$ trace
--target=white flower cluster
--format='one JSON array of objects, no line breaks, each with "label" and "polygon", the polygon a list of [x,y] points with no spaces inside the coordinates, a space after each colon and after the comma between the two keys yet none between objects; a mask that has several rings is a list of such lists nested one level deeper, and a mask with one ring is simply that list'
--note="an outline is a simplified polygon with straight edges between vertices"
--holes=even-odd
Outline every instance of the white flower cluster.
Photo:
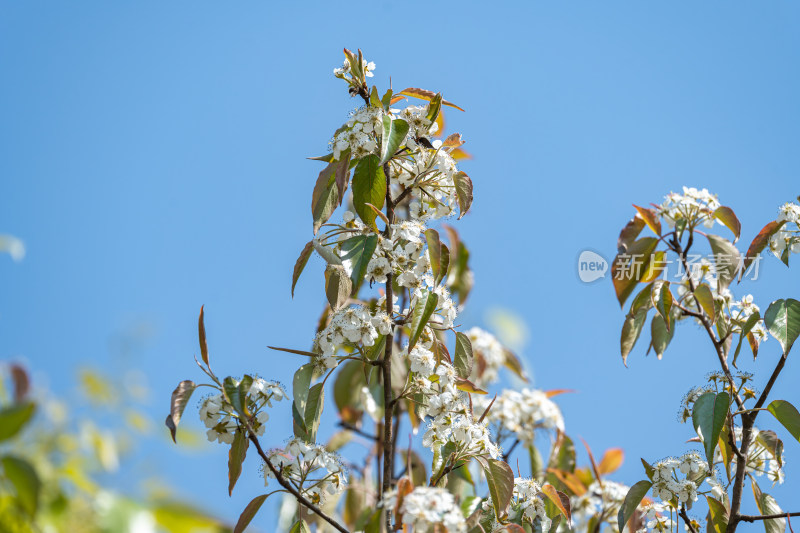
[{"label": "white flower cluster", "polygon": [[408,106],[398,113],[398,117],[408,123],[409,127],[409,132],[404,143],[411,148],[417,147],[416,139],[422,137],[428,137],[436,134],[438,130],[438,124],[427,119],[427,114],[428,110],[427,106]]},{"label": "white flower cluster", "polygon": [[603,480],[602,484],[596,481],[591,484],[583,495],[571,497],[571,505],[575,531],[586,530],[592,517],[599,516],[609,517],[610,529],[617,532],[616,517],[620,508],[629,489],[626,485],[607,480]]},{"label": "white flower cluster", "polygon": [[688,226],[693,226],[701,222],[707,228],[713,227],[715,223],[714,212],[720,206],[716,195],[711,194],[706,188],[699,190],[695,188],[690,188],[683,186],[683,195],[672,192],[665,197],[665,201],[658,209],[659,215],[664,218],[670,227],[674,227],[677,220],[682,219],[686,220]]},{"label": "white flower cluster", "polygon": [[473,327],[465,333],[471,341],[474,358],[481,363],[474,365],[472,377],[471,378],[474,383],[479,386],[484,386],[496,382],[498,378],[499,369],[503,366],[506,360],[506,353],[504,348],[494,335],[478,327]]},{"label": "white flower cluster", "polygon": [[[427,487],[415,487],[412,492],[404,496],[399,511],[404,525],[413,527],[413,531],[418,532],[438,531],[437,526],[444,526],[449,533],[466,533],[466,524],[464,516],[456,503],[453,495],[447,489]],[[398,496],[394,492],[386,495],[384,502],[387,507],[394,507]]]},{"label": "white flower cluster", "polygon": [[[788,203],[780,207],[779,212],[778,221],[785,221],[784,225],[771,238],[769,242],[770,249],[778,258],[782,257],[784,253],[800,253],[800,205],[792,203]],[[794,227],[790,227],[792,223]]]},{"label": "white flower cluster", "polygon": [[[524,446],[533,445],[536,429],[554,430],[564,431],[564,421],[559,408],[542,390],[523,388],[522,390],[506,389],[498,396],[488,414],[487,419],[501,430],[511,430]],[[485,398],[474,398],[474,409],[482,411],[490,402]]]},{"label": "white flower cluster", "polygon": [[[199,417],[207,428],[207,440],[228,444],[232,444],[236,432],[239,426],[238,417],[233,406],[226,401],[222,394],[218,393],[207,397],[203,400],[199,412]],[[248,393],[248,408],[255,415],[250,422],[256,435],[262,436],[265,430],[265,423],[270,419],[266,407],[272,407],[272,401],[281,401],[285,396],[285,391],[279,383],[254,377]]]},{"label": "white flower cluster", "polygon": [[[326,450],[324,446],[308,443],[298,438],[290,439],[284,449],[271,450],[268,454],[269,461],[282,476],[296,486],[304,496],[308,497],[311,502],[316,504],[323,500],[326,495],[335,495],[341,493],[347,485],[347,473],[338,456]],[[266,486],[274,476],[270,468],[265,465],[263,471]]]},{"label": "white flower cluster", "polygon": [[412,186],[416,188],[409,206],[409,213],[411,218],[419,220],[439,219],[450,216],[456,213],[458,207],[454,178],[459,171],[455,160],[450,154],[447,148],[443,148],[439,139],[432,143],[433,149],[421,147],[405,159],[392,161],[391,183],[402,188]]},{"label": "white flower cluster", "polygon": [[413,390],[425,397],[425,405],[420,408],[420,415],[432,417],[423,437],[423,445],[436,451],[450,442],[456,444],[456,450],[460,457],[488,455],[496,459],[500,454],[500,450],[494,442],[488,429],[488,420],[478,423],[469,412],[468,395],[456,387],[457,374],[453,366],[444,360],[437,364],[435,354],[420,341],[406,356],[410,364],[410,370],[414,373]]},{"label": "white flower cluster", "polygon": [[670,507],[662,503],[653,503],[643,507],[644,516],[647,520],[645,527],[638,530],[637,533],[645,533],[649,531],[672,532],[675,527],[675,521],[665,513],[670,513]]},{"label": "white flower cluster", "polygon": [[351,152],[351,159],[357,159],[375,153],[380,144],[382,133],[382,118],[384,113],[382,108],[362,107],[352,113],[349,119],[335,134],[330,143],[330,149],[333,154],[334,160],[338,161],[342,153],[348,150]]},{"label": "white flower cluster", "polygon": [[377,309],[372,315],[368,309],[361,307],[346,307],[336,312],[332,317],[328,326],[318,333],[314,342],[314,351],[321,354],[317,363],[328,369],[335,368],[338,364],[338,360],[335,356],[338,348],[345,344],[367,347],[373,346],[379,335],[386,335],[391,332],[392,325],[391,320],[386,314]]},{"label": "white flower cluster", "polygon": [[[540,530],[545,531],[549,530],[551,521],[547,515],[540,485],[534,479],[517,477],[514,481],[512,497],[507,513],[509,518],[515,522],[532,523],[538,518],[541,526]],[[482,506],[483,511],[493,517],[492,532],[506,531],[506,525],[500,522],[494,514],[494,507],[492,498],[490,496],[483,501]]]},{"label": "white flower cluster", "polygon": [[[653,465],[654,470],[652,479],[653,483],[653,496],[659,498],[665,502],[669,502],[676,498],[680,504],[690,504],[698,499],[697,494],[698,487],[709,474],[707,463],[695,452],[689,452],[679,459],[673,458],[666,458]],[[679,479],[678,472],[684,475],[684,479]]]}]

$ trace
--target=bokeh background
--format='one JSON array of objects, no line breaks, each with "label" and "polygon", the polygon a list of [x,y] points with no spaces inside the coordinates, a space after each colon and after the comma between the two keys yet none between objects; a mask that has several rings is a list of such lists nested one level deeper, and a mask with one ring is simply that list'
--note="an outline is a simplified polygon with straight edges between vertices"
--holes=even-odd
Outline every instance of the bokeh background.
[{"label": "bokeh background", "polygon": [[[299,359],[267,350],[267,344],[307,348],[323,301],[321,259],[311,259],[292,301],[289,289],[294,260],[311,233],[310,194],[320,164],[304,158],[324,154],[332,133],[358,104],[331,73],[343,60],[342,47],[359,48],[378,65],[373,80],[380,88],[417,86],[441,92],[468,112],[447,111],[447,130],[462,132],[473,159],[462,165],[476,184],[474,209],[457,226],[471,249],[476,284],[460,323],[498,329],[498,316],[514,315],[525,324],[515,340],[538,389],[571,388],[578,392],[558,397],[570,435],[586,439],[598,455],[608,447],[623,447],[628,455],[616,479],[630,484],[644,477],[638,457],[654,460],[683,453],[693,430],[675,420],[682,395],[715,368],[715,358],[699,329],[686,324],[660,362],[638,345],[625,369],[617,351],[623,318],[608,278],[588,285],[577,279],[576,256],[587,247],[613,258],[618,231],[633,214],[631,203],[648,204],[685,185],[710,188],[743,222],[742,247],[800,191],[800,5],[776,0],[768,2],[406,2],[340,3],[194,2],[0,2],[0,231],[22,238],[28,253],[20,263],[0,255],[0,359],[24,361],[37,386],[74,398],[80,369],[91,367],[150,389],[142,410],[155,422],[151,437],[143,438],[106,482],[126,494],[139,495],[155,480],[217,516],[233,521],[262,486],[253,456],[231,499],[226,491],[226,448],[213,444],[172,445],[161,425],[172,389],[179,380],[202,378],[194,363],[197,312],[204,303],[212,361],[219,375],[253,372],[289,383]],[[798,274],[767,256],[759,278],[734,288],[738,296],[753,291],[763,308],[773,299],[798,295]],[[787,484],[771,490],[785,509],[800,510],[800,447],[786,433]],[[762,386],[780,352],[775,339],[764,344],[758,363],[741,358]],[[790,359],[773,397],[797,401],[797,357]],[[290,436],[290,412],[276,410],[268,437],[273,445]],[[190,406],[182,432],[186,443],[201,428]],[[268,532],[278,499],[267,501],[258,522]],[[760,425],[777,429],[765,416]]]}]

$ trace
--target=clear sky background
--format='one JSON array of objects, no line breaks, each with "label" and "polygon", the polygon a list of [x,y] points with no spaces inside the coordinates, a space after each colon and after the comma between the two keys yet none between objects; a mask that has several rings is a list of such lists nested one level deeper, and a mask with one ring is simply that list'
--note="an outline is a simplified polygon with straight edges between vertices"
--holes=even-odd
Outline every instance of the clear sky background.
[{"label": "clear sky background", "polygon": [[[311,234],[310,195],[320,165],[304,158],[323,154],[333,132],[357,105],[330,71],[342,62],[342,47],[359,48],[378,65],[373,80],[380,88],[418,86],[438,91],[468,111],[447,113],[449,131],[461,131],[474,158],[463,166],[475,182],[474,210],[456,226],[471,247],[476,286],[460,323],[485,326],[487,309],[503,307],[523,317],[531,333],[522,354],[538,388],[573,388],[580,392],[559,397],[569,435],[586,439],[597,453],[611,446],[623,446],[628,456],[616,479],[630,484],[644,477],[638,457],[654,460],[686,452],[692,429],[675,421],[681,396],[715,366],[714,354],[696,327],[684,324],[661,362],[638,346],[625,369],[617,351],[623,317],[608,279],[586,286],[576,276],[576,256],[587,247],[612,258],[619,229],[633,215],[631,203],[647,204],[684,185],[709,188],[737,212],[743,224],[742,249],[783,203],[800,195],[800,5],[783,0],[761,2],[419,2],[393,3],[139,2],[0,2],[0,231],[22,237],[29,253],[20,264],[0,256],[0,359],[21,358],[57,393],[73,391],[78,365],[93,364],[114,372],[133,367],[145,373],[153,395],[147,410],[160,425],[173,387],[182,379],[203,377],[194,365],[197,312],[204,303],[212,359],[219,375],[253,371],[289,384],[299,359],[266,350],[266,344],[307,348],[323,301],[321,259],[311,262],[292,301],[289,291],[293,261]],[[141,477],[157,473],[183,496],[232,521],[260,487],[253,457],[232,499],[226,495],[225,447],[211,444],[191,453],[170,444],[160,435],[143,444],[125,473],[110,479],[119,489],[135,494]],[[736,293],[756,292],[763,309],[773,299],[798,295],[798,274],[769,256],[758,281],[742,283]],[[787,484],[772,491],[786,509],[800,511],[800,447],[786,432]],[[774,339],[765,344],[758,365],[742,358],[762,386],[780,352]],[[800,401],[795,384],[800,367],[792,357],[774,397]],[[275,446],[291,434],[286,404],[269,437]],[[276,503],[266,503],[261,523],[266,531]],[[188,425],[200,428],[190,407]]]}]

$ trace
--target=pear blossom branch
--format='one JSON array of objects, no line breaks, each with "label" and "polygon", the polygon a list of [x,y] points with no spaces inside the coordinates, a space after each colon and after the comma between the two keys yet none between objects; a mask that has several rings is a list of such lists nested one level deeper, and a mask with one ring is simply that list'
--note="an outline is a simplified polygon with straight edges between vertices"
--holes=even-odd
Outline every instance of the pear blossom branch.
[{"label": "pear blossom branch", "polygon": [[335,529],[343,533],[348,533],[348,530],[310,501],[301,494],[290,482],[286,480],[270,461],[267,455],[262,448],[258,439],[248,426],[248,438],[254,445],[259,455],[273,474],[280,485],[295,497],[298,502],[316,514],[331,525]]},{"label": "pear blossom branch", "polygon": [[679,515],[683,520],[687,528],[690,533],[697,533],[697,532],[693,525],[691,520],[688,515],[686,511],[685,506],[681,506],[679,511]]}]

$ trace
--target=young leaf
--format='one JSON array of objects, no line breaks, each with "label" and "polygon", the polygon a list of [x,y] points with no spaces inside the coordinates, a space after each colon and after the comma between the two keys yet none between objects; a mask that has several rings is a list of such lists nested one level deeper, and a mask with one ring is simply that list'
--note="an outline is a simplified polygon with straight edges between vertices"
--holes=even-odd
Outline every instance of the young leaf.
[{"label": "young leaf", "polygon": [[692,411],[692,419],[695,430],[702,439],[709,466],[713,471],[713,462],[714,452],[728,412],[730,401],[730,395],[725,392],[718,393],[708,392],[699,397],[695,402]]},{"label": "young leaf", "polygon": [[379,164],[382,165],[391,159],[400,147],[409,131],[409,125],[405,120],[399,119],[393,119],[387,115],[383,117],[383,129],[381,149],[381,156]]},{"label": "young leaf", "polygon": [[353,285],[351,279],[347,275],[345,268],[340,265],[327,265],[325,272],[325,290],[328,301],[334,312],[345,306],[351,294]]},{"label": "young leaf", "polygon": [[458,219],[463,217],[468,212],[473,200],[473,185],[471,180],[465,172],[460,171],[453,176],[456,194],[456,197],[460,212]]},{"label": "young leaf", "polygon": [[642,500],[652,486],[651,482],[643,480],[633,485],[629,490],[620,509],[617,516],[618,526],[620,533],[624,533],[624,527],[633,515]]},{"label": "young leaf", "polygon": [[670,290],[670,283],[667,281],[658,281],[654,283],[651,295],[652,303],[657,312],[664,320],[668,330],[672,330],[671,321],[671,314],[673,301],[673,297]]},{"label": "young leaf", "polygon": [[624,460],[624,451],[619,448],[613,448],[606,451],[603,456],[598,467],[598,471],[603,475],[612,473],[618,469],[622,464]]},{"label": "young leaf", "polygon": [[308,261],[313,251],[313,241],[309,241],[304,247],[299,256],[295,264],[293,271],[291,290],[291,296],[293,297],[296,284]]},{"label": "young leaf", "polygon": [[269,495],[265,494],[256,497],[247,505],[241,514],[233,531],[235,533],[243,533],[257,513],[264,502]]},{"label": "young leaf", "polygon": [[171,398],[170,413],[167,417],[165,424],[169,429],[173,442],[176,442],[176,430],[186,406],[190,398],[196,387],[195,383],[189,380],[186,380],[179,383],[173,392]]},{"label": "young leaf", "polygon": [[[433,92],[422,89],[416,88],[407,88],[397,94],[408,96],[428,101],[430,101],[438,94]],[[442,100],[441,103],[444,105],[452,107],[464,112],[464,110],[458,106],[446,100]]]},{"label": "young leaf", "polygon": [[547,498],[554,504],[559,511],[566,519],[569,525],[571,521],[571,511],[570,500],[568,496],[562,492],[556,490],[556,488],[549,484],[542,485],[542,491]]},{"label": "young leaf", "polygon": [[487,459],[478,455],[476,458],[481,465],[484,471],[495,512],[497,517],[504,517],[508,506],[512,498],[514,483],[514,475],[512,470],[508,464],[503,461],[494,459]]},{"label": "young leaf", "polygon": [[409,337],[409,343],[408,350],[411,351],[420,337],[428,321],[435,310],[438,303],[438,297],[435,293],[423,290],[421,296],[418,297],[412,313],[411,329],[411,333]]},{"label": "young leaf", "polygon": [[768,405],[768,409],[775,417],[789,432],[796,440],[800,441],[800,414],[796,408],[789,402],[784,400],[774,400]]},{"label": "young leaf", "polygon": [[701,308],[709,318],[711,324],[715,323],[716,315],[716,310],[714,304],[714,298],[707,284],[701,284],[695,289],[694,295],[698,302]]},{"label": "young leaf", "polygon": [[636,216],[631,219],[621,231],[617,243],[617,251],[621,254],[626,252],[630,246],[636,239],[646,225],[644,220],[640,216]]},{"label": "young leaf", "polygon": [[233,442],[229,450],[228,459],[228,474],[229,482],[228,486],[229,496],[232,495],[232,491],[242,471],[242,464],[245,458],[248,446],[249,446],[249,441],[246,435],[246,431],[240,428],[235,433]]},{"label": "young leaf", "polygon": [[456,377],[455,379],[456,389],[471,393],[481,394],[483,395],[488,394],[488,392],[476,386],[474,383],[467,379]]},{"label": "young leaf", "polygon": [[733,232],[734,236],[734,243],[739,239],[741,230],[741,224],[737,217],[731,208],[725,206],[721,206],[714,211],[713,217],[717,219]]},{"label": "young leaf", "polygon": [[634,204],[633,206],[637,211],[639,215],[650,229],[657,235],[661,236],[661,225],[660,220],[657,213],[652,209],[641,207]]},{"label": "young leaf", "polygon": [[647,270],[658,242],[655,237],[644,237],[630,244],[627,250],[617,255],[612,265],[611,273],[613,277],[613,282],[619,303],[621,307],[636,287],[637,283],[642,280]]},{"label": "young leaf", "polygon": [[337,169],[340,163],[332,160],[319,174],[313,190],[311,206],[313,225],[313,233],[316,234],[322,225],[328,221],[341,202],[339,195],[339,184],[337,184]]},{"label": "young leaf", "polygon": [[735,277],[740,267],[741,258],[739,252],[735,246],[728,240],[713,234],[708,234],[707,237],[714,257],[719,291],[725,289]]},{"label": "young leaf", "polygon": [[755,259],[767,246],[772,236],[779,231],[786,221],[772,221],[765,226],[758,234],[751,243],[746,253],[743,264],[743,267],[740,274],[740,278]]},{"label": "young leaf", "polygon": [[456,332],[456,344],[454,358],[454,365],[457,375],[462,378],[469,378],[472,371],[474,358],[471,342],[468,336],[461,332]]},{"label": "young leaf", "polygon": [[785,300],[781,299],[775,301],[770,304],[765,314],[764,319],[766,325],[771,335],[776,338],[783,348],[784,355],[788,353],[794,343],[800,335],[800,301],[795,300],[790,298]]},{"label": "young leaf", "polygon": [[198,329],[199,341],[202,359],[206,366],[209,366],[209,359],[204,322],[204,306],[201,306],[201,309],[198,320]]},{"label": "young leaf", "polygon": [[386,177],[378,156],[374,155],[369,155],[360,160],[355,168],[352,182],[353,200],[354,209],[363,222],[371,228],[376,229],[375,220],[376,216],[373,210],[365,204],[371,204],[379,209],[383,208],[386,192]]},{"label": "young leaf", "polygon": [[707,501],[709,509],[708,533],[725,533],[728,523],[728,512],[724,504],[714,498],[707,496]]},{"label": "young leaf", "polygon": [[310,533],[310,530],[307,524],[304,520],[298,520],[290,529],[289,533]]},{"label": "young leaf", "polygon": [[622,334],[620,337],[620,351],[622,354],[622,364],[627,366],[628,355],[636,344],[642,332],[647,315],[647,309],[642,309],[633,315],[629,315],[625,318],[625,322],[622,326]]},{"label": "young leaf", "polygon": [[306,405],[313,375],[314,367],[314,363],[308,363],[301,366],[295,373],[293,379],[293,390],[292,388],[294,404],[297,406],[299,413],[305,413]]}]

